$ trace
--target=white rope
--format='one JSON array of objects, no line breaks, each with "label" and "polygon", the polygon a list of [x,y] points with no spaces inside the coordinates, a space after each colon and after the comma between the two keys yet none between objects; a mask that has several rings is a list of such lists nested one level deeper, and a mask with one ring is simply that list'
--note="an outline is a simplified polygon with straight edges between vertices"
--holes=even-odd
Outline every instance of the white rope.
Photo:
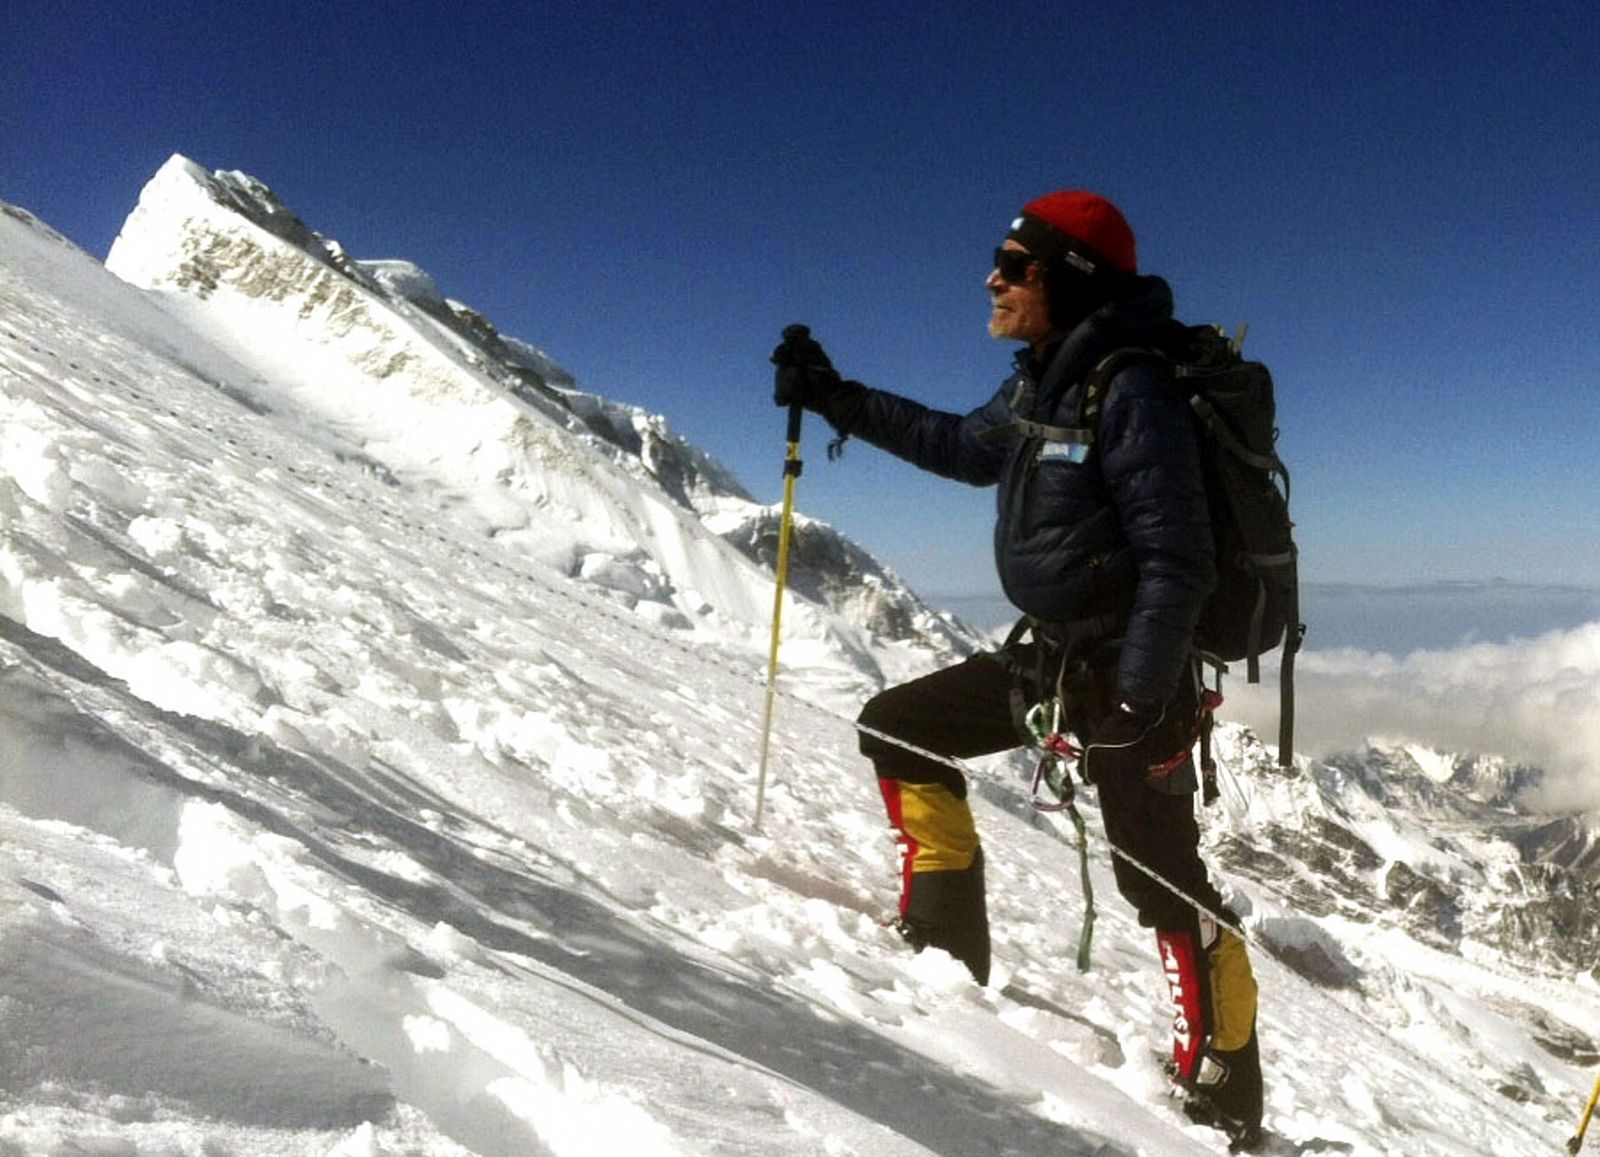
[{"label": "white rope", "polygon": [[[487,552],[474,545],[457,540],[454,545],[474,558],[521,581],[528,582],[554,596],[575,603],[627,629],[677,651],[699,663],[713,665],[745,681],[753,672],[740,670],[673,637],[652,630],[637,617],[620,614],[614,605],[581,595],[571,577],[563,588],[526,569],[509,565],[498,552]],[[344,498],[367,509],[377,520],[450,545],[452,537],[439,524],[418,525],[396,517],[393,506],[373,500],[333,472],[318,467],[313,461],[303,460],[293,465],[279,462],[263,445],[245,445],[242,439],[228,439],[238,450],[285,470],[292,477],[312,485],[329,484],[329,488],[339,490]],[[958,759],[927,750],[849,718],[780,687],[777,694],[865,734],[951,768],[970,778],[988,778]],[[1125,851],[1110,844],[1111,852],[1197,910],[1212,917],[1249,943],[1253,943],[1240,926],[1213,911]],[[1366,1019],[1266,952],[1261,955],[1292,977],[1292,982],[1361,1023]],[[144,401],[136,387],[97,375],[94,380],[107,386],[121,386],[137,400]],[[1460,1087],[1452,1072],[1439,1070]],[[184,417],[176,410],[168,411],[175,418]],[[60,357],[52,350],[42,350],[54,357]]]},{"label": "white rope", "polygon": [[[1244,930],[1239,920],[1214,910],[1108,839],[1107,844],[1112,854],[1138,870],[1193,908],[1200,914],[1208,916],[1237,935],[1248,944],[1254,943]],[[814,709],[851,724],[857,731],[901,748],[919,756],[955,769],[970,778],[978,777],[977,771],[956,758],[929,751],[857,721],[848,720],[824,708],[808,703]]]}]

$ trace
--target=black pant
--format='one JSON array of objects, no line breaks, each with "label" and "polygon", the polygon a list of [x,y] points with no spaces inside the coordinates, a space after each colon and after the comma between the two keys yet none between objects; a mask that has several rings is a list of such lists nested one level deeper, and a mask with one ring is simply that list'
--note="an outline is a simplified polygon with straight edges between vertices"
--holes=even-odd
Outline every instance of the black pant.
[{"label": "black pant", "polygon": [[[1131,779],[1097,788],[1108,842],[1151,870],[1146,872],[1120,856],[1112,856],[1114,876],[1120,893],[1133,905],[1143,926],[1164,930],[1192,929],[1198,916],[1188,897],[1213,912],[1224,912],[1222,897],[1211,883],[1198,851],[1199,830],[1191,791],[1172,794]],[[1003,751],[1025,743],[1013,709],[1012,690],[1036,656],[1031,645],[1010,656],[988,652],[927,676],[888,689],[868,701],[858,717],[862,725],[938,755],[964,759]],[[941,784],[963,800],[968,788],[959,770],[863,731],[859,750],[873,762],[877,776],[917,784]],[[1037,701],[1038,689],[1030,686],[1024,692]]]}]

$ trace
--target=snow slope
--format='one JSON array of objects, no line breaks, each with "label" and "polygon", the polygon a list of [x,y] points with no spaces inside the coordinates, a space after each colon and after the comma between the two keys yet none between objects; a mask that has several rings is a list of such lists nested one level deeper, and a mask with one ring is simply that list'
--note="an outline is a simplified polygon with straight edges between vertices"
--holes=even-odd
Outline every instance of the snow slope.
[{"label": "snow slope", "polygon": [[[507,458],[503,434],[529,414],[475,388],[389,299],[363,300],[364,324],[341,336],[335,310],[301,317],[305,288],[284,297],[294,324],[219,289],[211,299],[129,286],[20,209],[5,207],[0,230],[0,1153],[170,1155],[940,1154],[1201,1154],[1221,1148],[1217,1133],[1186,1124],[1163,1088],[1164,993],[1148,938],[1118,902],[1097,840],[1095,968],[1073,970],[1081,904],[1068,837],[1030,810],[1013,761],[975,767],[975,808],[988,846],[997,971],[981,991],[942,953],[908,956],[890,930],[895,852],[848,719],[866,688],[941,660],[937,634],[886,640],[827,605],[795,599],[763,831],[751,830],[770,578],[662,489],[551,411],[529,457]],[[1554,1151],[1568,1135],[1598,1059],[1594,975],[1533,965],[1482,940],[1425,943],[1401,920],[1358,907],[1307,915],[1277,864],[1258,872],[1237,855],[1226,879],[1257,947],[1270,1123],[1282,1152],[1518,1155]],[[1225,801],[1210,838],[1246,844],[1270,821],[1351,804],[1315,775],[1270,781],[1252,736],[1226,735]],[[1428,839],[1374,806],[1360,815],[1386,866]],[[393,339],[431,371],[382,374]],[[342,355],[385,326],[362,370]]]}]

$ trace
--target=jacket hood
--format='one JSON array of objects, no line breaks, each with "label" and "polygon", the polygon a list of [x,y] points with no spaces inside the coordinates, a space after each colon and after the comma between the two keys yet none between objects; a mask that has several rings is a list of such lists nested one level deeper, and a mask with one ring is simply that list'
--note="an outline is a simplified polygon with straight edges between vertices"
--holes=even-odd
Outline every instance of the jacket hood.
[{"label": "jacket hood", "polygon": [[[1040,396],[1055,396],[1060,390],[1082,378],[1107,352],[1130,346],[1160,345],[1162,336],[1173,323],[1173,298],[1170,285],[1160,276],[1146,275],[1132,278],[1126,290],[1088,316],[1069,333],[1058,348],[1040,382]],[[1025,366],[1026,350],[1019,354],[1019,366]]]}]

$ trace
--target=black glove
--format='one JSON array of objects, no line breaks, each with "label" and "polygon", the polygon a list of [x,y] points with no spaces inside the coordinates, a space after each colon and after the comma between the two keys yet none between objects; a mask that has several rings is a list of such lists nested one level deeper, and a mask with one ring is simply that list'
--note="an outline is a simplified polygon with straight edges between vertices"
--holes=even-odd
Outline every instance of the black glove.
[{"label": "black glove", "polygon": [[859,382],[842,379],[819,343],[812,337],[807,326],[796,324],[784,328],[782,341],[774,350],[770,360],[777,367],[774,378],[774,400],[777,405],[785,407],[797,402],[804,408],[821,414],[842,434],[848,434],[865,400],[866,388]]},{"label": "black glove", "polygon": [[774,380],[774,401],[781,407],[797,402],[809,409],[818,409],[841,386],[841,379],[824,350],[810,334],[808,327],[796,324],[786,327],[783,332],[783,341],[774,349],[771,360],[777,368]]},{"label": "black glove", "polygon": [[1160,708],[1125,700],[1117,703],[1107,715],[1095,725],[1083,752],[1084,777],[1102,789],[1115,789],[1140,783],[1152,766],[1161,762],[1166,757],[1157,750],[1163,713]]}]

